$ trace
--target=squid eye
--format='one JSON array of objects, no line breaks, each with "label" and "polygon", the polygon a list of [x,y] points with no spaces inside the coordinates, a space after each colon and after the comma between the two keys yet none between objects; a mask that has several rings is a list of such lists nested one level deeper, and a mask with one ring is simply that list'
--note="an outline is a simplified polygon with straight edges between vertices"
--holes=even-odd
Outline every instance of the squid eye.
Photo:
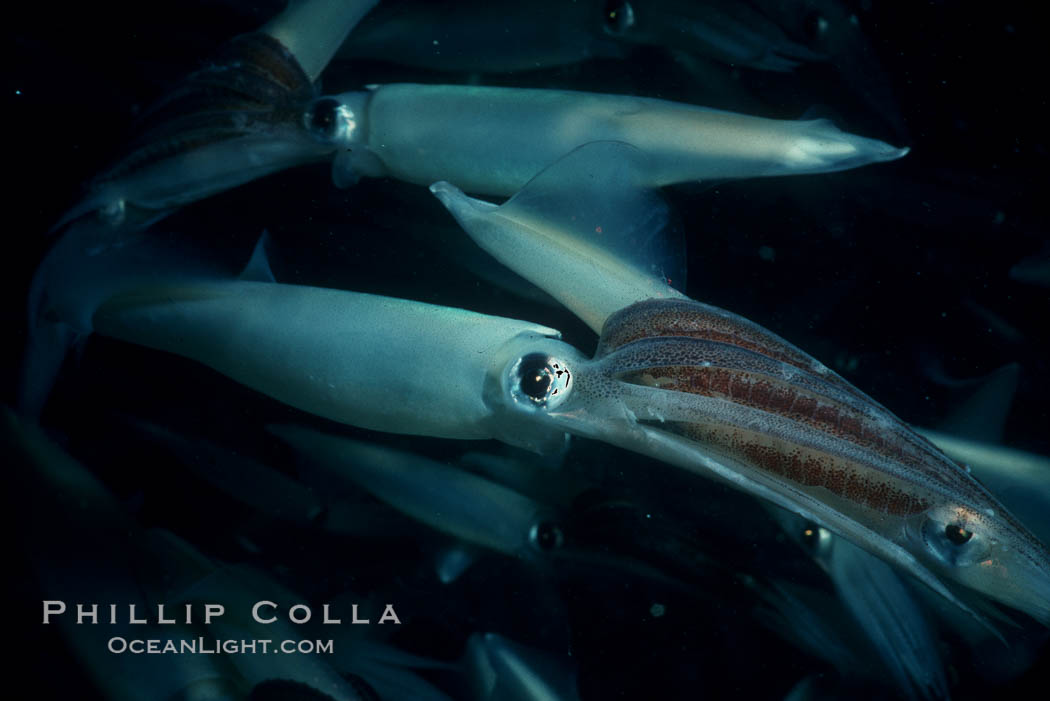
[{"label": "squid eye", "polygon": [[987,538],[961,524],[957,517],[941,518],[934,516],[924,521],[921,529],[923,542],[928,552],[945,564],[956,567],[966,567],[975,564],[988,556],[990,544]]},{"label": "squid eye", "polygon": [[551,551],[561,546],[564,541],[564,536],[560,528],[554,523],[543,521],[532,526],[529,535],[529,540],[534,546],[543,551]]},{"label": "squid eye", "polygon": [[945,535],[950,543],[957,545],[962,545],[970,541],[973,536],[973,532],[969,531],[958,525],[954,524],[948,524],[945,528]]},{"label": "squid eye", "polygon": [[314,138],[323,143],[338,144],[344,144],[352,142],[357,125],[352,110],[346,105],[332,97],[324,97],[316,100],[308,107],[304,115],[304,125],[307,130]]},{"label": "squid eye", "polygon": [[830,532],[826,529],[813,522],[808,522],[803,525],[801,532],[801,542],[803,546],[812,555],[818,557],[822,557],[826,555],[832,543],[832,537]]},{"label": "squid eye", "polygon": [[538,368],[538,369],[527,371],[523,376],[520,383],[520,388],[524,394],[535,401],[544,401],[548,395],[552,381],[551,375],[546,368]]},{"label": "squid eye", "polygon": [[803,541],[807,546],[814,547],[818,544],[820,539],[819,526],[812,523],[807,523],[802,530],[802,537]]},{"label": "squid eye", "polygon": [[603,24],[606,32],[614,36],[619,36],[623,34],[633,26],[635,22],[635,18],[634,11],[630,3],[622,0],[608,0],[605,5],[603,20]]},{"label": "squid eye", "polygon": [[572,374],[568,366],[556,358],[540,353],[534,353],[522,357],[512,370],[511,385],[512,398],[517,402],[542,408],[552,408],[562,402],[572,390]]}]

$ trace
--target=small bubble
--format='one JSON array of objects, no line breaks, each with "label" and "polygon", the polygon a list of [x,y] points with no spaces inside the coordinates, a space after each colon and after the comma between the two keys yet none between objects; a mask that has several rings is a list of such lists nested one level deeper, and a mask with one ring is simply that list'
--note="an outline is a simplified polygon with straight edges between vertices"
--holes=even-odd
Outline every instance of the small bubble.
[{"label": "small bubble", "polygon": [[651,607],[649,611],[652,617],[657,618],[661,617],[665,614],[666,610],[664,605],[659,603],[654,603]]}]

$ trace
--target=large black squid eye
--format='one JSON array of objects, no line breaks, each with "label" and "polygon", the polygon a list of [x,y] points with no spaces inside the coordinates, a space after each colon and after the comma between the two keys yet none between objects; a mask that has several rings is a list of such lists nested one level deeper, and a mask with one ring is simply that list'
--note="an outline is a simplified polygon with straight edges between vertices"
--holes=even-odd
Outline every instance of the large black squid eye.
[{"label": "large black squid eye", "polygon": [[324,134],[329,134],[334,130],[337,119],[337,115],[340,103],[333,98],[321,98],[315,102],[307,114],[308,120],[308,127],[313,131]]},{"label": "large black squid eye", "polygon": [[314,138],[325,143],[338,144],[351,141],[357,126],[353,113],[347,105],[332,97],[323,97],[314,101],[307,109],[303,117],[305,127]]},{"label": "large black squid eye", "polygon": [[948,524],[945,528],[945,535],[950,542],[955,545],[962,545],[970,541],[973,536],[973,532],[965,529],[961,526],[954,524]]},{"label": "large black squid eye", "polygon": [[820,537],[820,527],[812,522],[807,522],[803,528],[802,533],[802,540],[805,545],[810,548],[815,548],[819,545]]},{"label": "large black squid eye", "polygon": [[828,530],[813,522],[806,522],[802,527],[800,534],[800,541],[803,548],[811,555],[818,558],[823,558],[828,556],[833,543],[832,535]]},{"label": "large black squid eye", "polygon": [[552,381],[551,373],[545,367],[526,369],[523,373],[520,383],[520,387],[523,393],[535,401],[544,401],[548,395]]},{"label": "large black squid eye", "polygon": [[991,555],[992,541],[983,534],[969,529],[968,525],[978,522],[976,513],[969,509],[953,506],[939,510],[929,515],[922,524],[921,529],[922,540],[927,552],[949,566],[956,567],[968,567],[983,561]]},{"label": "large black squid eye", "polygon": [[510,391],[514,400],[520,403],[545,408],[553,408],[568,396],[572,388],[572,371],[559,359],[540,353],[533,353],[524,356],[517,362],[512,372]]},{"label": "large black squid eye", "polygon": [[608,0],[605,5],[603,19],[603,24],[605,31],[614,36],[620,36],[632,27],[635,22],[635,18],[634,11],[630,3],[623,0]]},{"label": "large black squid eye", "polygon": [[561,530],[556,524],[547,521],[543,521],[536,524],[531,528],[529,536],[532,543],[539,549],[545,551],[551,551],[561,546],[564,541],[564,536]]}]

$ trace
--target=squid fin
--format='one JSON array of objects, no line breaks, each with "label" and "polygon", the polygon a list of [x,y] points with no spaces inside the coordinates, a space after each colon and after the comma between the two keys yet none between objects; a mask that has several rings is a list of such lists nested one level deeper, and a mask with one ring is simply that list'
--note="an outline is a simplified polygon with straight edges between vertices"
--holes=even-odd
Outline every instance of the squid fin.
[{"label": "squid fin", "polygon": [[270,237],[268,231],[264,230],[261,234],[253,249],[250,259],[238,278],[244,281],[275,283],[275,278],[271,269],[267,253]]},{"label": "squid fin", "polygon": [[497,259],[556,298],[598,333],[607,318],[614,312],[644,299],[683,297],[671,284],[684,288],[684,267],[681,246],[669,242],[669,209],[657,191],[641,184],[647,156],[635,147],[620,142],[602,141],[582,145],[534,177],[522,190],[501,206],[468,197],[448,182],[435,183],[430,188],[474,240]]}]

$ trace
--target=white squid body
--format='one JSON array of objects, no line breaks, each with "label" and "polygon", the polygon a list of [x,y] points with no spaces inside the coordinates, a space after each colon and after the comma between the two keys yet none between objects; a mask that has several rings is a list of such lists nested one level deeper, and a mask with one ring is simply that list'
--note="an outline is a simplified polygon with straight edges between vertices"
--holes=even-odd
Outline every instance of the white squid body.
[{"label": "white squid body", "polygon": [[642,178],[645,185],[656,186],[699,180],[832,172],[900,158],[909,150],[844,132],[826,120],[775,120],[649,98],[554,90],[442,85],[390,84],[366,93],[346,93],[333,98],[344,106],[342,123],[347,150],[336,158],[333,171],[336,184],[349,184],[361,175],[388,176],[425,185],[443,179],[468,192],[510,196],[542,170],[583,144],[598,141],[618,141],[633,145],[651,158]]},{"label": "white squid body", "polygon": [[543,347],[554,343],[562,353],[569,346],[554,340],[559,332],[541,325],[394,298],[312,287],[233,280],[142,287],[114,296],[94,313],[93,329],[99,333],[194,359],[249,387],[305,411],[340,422],[381,431],[461,439],[498,438],[531,448],[557,447],[563,440],[560,432],[529,433],[528,427],[503,426],[499,419],[499,407],[486,399],[498,390],[490,387],[493,375],[523,347]]},{"label": "white squid body", "polygon": [[355,484],[403,514],[438,531],[470,544],[517,556],[529,557],[539,552],[544,546],[537,540],[545,519],[553,518],[550,508],[513,490],[478,475],[417,455],[296,426],[272,426],[268,429],[299,452],[311,472],[318,471],[328,476],[327,482],[342,487]]},{"label": "white squid body", "polygon": [[292,53],[311,81],[315,81],[343,43],[350,32],[371,9],[377,4],[379,0],[290,0],[286,8],[260,30],[276,39]]}]

